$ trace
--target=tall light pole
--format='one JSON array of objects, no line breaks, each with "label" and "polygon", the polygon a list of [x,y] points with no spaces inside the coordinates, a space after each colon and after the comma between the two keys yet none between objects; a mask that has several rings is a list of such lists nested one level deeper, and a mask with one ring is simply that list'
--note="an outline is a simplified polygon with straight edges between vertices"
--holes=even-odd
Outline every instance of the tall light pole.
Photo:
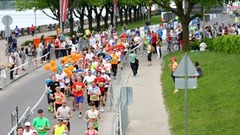
[{"label": "tall light pole", "polygon": [[36,18],[37,14],[36,16],[36,9],[35,11],[35,30],[34,28],[36,39],[37,37],[37,16]]},{"label": "tall light pole", "polygon": [[60,12],[59,17],[59,21],[60,25],[59,23],[60,27],[60,32],[62,32],[62,0],[59,0],[59,11],[60,9],[59,14]]}]

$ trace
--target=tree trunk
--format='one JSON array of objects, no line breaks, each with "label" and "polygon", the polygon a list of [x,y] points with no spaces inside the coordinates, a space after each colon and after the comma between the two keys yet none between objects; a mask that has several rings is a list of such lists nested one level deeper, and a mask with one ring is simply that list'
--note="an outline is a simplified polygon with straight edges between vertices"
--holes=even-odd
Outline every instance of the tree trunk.
[{"label": "tree trunk", "polygon": [[124,9],[125,18],[125,22],[124,20],[125,24],[128,24],[128,11],[127,13],[128,9],[127,11],[128,8],[126,7],[122,8]]},{"label": "tree trunk", "polygon": [[182,49],[183,51],[187,51],[190,50],[189,45],[189,25],[190,21],[186,21],[186,19],[184,18],[180,18],[182,19],[182,23],[183,35],[183,45]]},{"label": "tree trunk", "polygon": [[134,16],[133,21],[136,22],[137,20],[137,10],[136,6],[133,6]]},{"label": "tree trunk", "polygon": [[69,25],[70,29],[70,35],[71,35],[75,34],[73,33],[74,25],[74,20],[72,11],[70,11]]},{"label": "tree trunk", "polygon": [[131,6],[128,6],[129,18],[129,22],[132,23],[132,11],[131,13],[132,9]]},{"label": "tree trunk", "polygon": [[123,11],[122,7],[119,7],[119,15],[120,21],[120,25],[123,26]]},{"label": "tree trunk", "polygon": [[108,18],[110,12],[109,7],[109,5],[106,5],[105,7],[106,11],[106,15],[103,17],[104,23],[104,27],[105,29],[108,28],[108,20],[109,16]]},{"label": "tree trunk", "polygon": [[93,23],[92,10],[92,6],[88,6],[87,8],[88,12],[88,18],[89,30],[91,30],[92,32],[93,27],[92,23]]},{"label": "tree trunk", "polygon": [[114,9],[112,4],[111,9],[113,10],[110,11],[111,19],[111,24],[113,27],[114,23]]}]

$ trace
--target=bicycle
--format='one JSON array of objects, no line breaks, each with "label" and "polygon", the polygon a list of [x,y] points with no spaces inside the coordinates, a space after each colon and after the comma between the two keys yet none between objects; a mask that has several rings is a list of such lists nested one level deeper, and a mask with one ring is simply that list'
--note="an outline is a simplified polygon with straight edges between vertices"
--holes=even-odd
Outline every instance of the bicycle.
[{"label": "bicycle", "polygon": [[180,49],[180,45],[179,41],[178,41],[175,39],[174,39],[170,42],[168,42],[167,49],[169,52],[169,53],[172,52],[179,51]]},{"label": "bicycle", "polygon": [[6,47],[5,52],[5,56],[9,56],[11,54],[12,44],[11,42],[7,44]]}]

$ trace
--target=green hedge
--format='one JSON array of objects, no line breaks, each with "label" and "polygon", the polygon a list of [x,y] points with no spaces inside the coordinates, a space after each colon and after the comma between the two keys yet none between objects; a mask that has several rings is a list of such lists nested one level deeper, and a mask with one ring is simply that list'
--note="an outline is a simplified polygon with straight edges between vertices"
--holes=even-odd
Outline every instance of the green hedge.
[{"label": "green hedge", "polygon": [[33,41],[32,40],[28,40],[24,42],[24,44],[23,42],[21,46],[28,46],[30,42],[31,43],[33,44]]},{"label": "green hedge", "polygon": [[[222,36],[212,39],[205,39],[205,43],[207,44],[207,47],[210,51],[223,52],[234,54],[240,54],[240,35],[225,35],[227,36]],[[200,41],[195,41],[190,43],[190,46],[192,50],[196,50],[196,47],[197,49],[200,43]]]}]

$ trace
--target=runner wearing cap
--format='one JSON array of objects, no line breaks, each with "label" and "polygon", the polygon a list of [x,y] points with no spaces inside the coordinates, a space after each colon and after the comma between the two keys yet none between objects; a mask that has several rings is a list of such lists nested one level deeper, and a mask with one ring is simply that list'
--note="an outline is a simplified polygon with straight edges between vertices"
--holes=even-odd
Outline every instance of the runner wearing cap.
[{"label": "runner wearing cap", "polygon": [[63,123],[63,118],[58,118],[58,123],[54,126],[52,131],[52,135],[63,135],[64,132],[68,131],[68,130],[67,126]]},{"label": "runner wearing cap", "polygon": [[38,117],[34,118],[32,122],[32,125],[33,129],[37,131],[38,133],[38,135],[46,135],[48,134],[47,131],[50,130],[50,124],[49,120],[45,117],[44,116],[43,117],[44,113],[42,109],[39,109],[38,112]]},{"label": "runner wearing cap", "polygon": [[31,134],[35,131],[32,129],[31,128],[31,123],[29,122],[25,122],[24,126],[25,124],[25,127],[23,133],[23,135],[33,135]]}]

